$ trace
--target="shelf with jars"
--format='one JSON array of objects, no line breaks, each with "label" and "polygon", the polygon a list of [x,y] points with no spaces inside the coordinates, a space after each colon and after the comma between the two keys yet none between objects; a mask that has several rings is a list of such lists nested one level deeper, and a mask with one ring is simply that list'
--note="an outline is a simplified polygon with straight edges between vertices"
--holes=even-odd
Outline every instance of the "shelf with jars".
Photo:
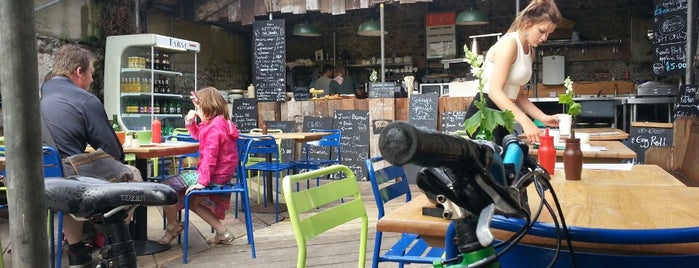
[{"label": "shelf with jars", "polygon": [[183,113],[190,109],[191,103],[187,97],[190,89],[196,88],[196,73],[197,55],[200,50],[200,43],[154,34],[137,34],[133,35],[111,36],[107,38],[105,62],[105,77],[104,81],[105,107],[107,114],[116,114],[121,129],[126,131],[135,130],[150,129],[151,124],[156,117],[162,122],[164,136],[168,132],[164,130],[183,127]]}]

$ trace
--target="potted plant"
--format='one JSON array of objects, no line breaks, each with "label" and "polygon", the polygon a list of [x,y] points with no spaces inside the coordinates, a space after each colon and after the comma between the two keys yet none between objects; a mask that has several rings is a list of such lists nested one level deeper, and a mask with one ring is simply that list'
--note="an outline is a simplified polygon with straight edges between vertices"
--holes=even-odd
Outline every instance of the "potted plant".
[{"label": "potted plant", "polygon": [[497,126],[504,126],[510,133],[514,132],[514,114],[509,110],[502,111],[487,107],[483,91],[484,83],[482,78],[483,74],[483,70],[482,66],[484,59],[482,55],[479,55],[469,50],[467,46],[464,46],[465,57],[471,66],[471,71],[477,79],[480,98],[474,105],[478,108],[478,112],[464,121],[465,129],[471,137],[476,137],[476,139],[480,139],[492,141],[494,140],[493,131]]},{"label": "potted plant", "polygon": [[561,135],[569,135],[570,133],[571,126],[574,125],[577,117],[581,112],[582,108],[581,104],[574,101],[573,83],[569,75],[564,81],[564,86],[567,91],[563,94],[559,94],[559,104],[562,104],[564,107],[565,113],[569,117],[563,116],[559,118],[559,126]]}]

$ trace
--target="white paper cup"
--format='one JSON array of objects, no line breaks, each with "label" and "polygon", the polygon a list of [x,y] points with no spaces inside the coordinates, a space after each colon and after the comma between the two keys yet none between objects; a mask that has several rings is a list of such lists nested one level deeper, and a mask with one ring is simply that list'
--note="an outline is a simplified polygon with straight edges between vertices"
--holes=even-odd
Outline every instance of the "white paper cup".
[{"label": "white paper cup", "polygon": [[553,141],[554,145],[559,144],[560,142],[560,135],[559,130],[551,130],[550,128],[549,133],[549,135],[553,137]]},{"label": "white paper cup", "polygon": [[572,122],[572,116],[567,114],[558,114],[559,122],[559,132],[561,136],[566,136],[570,135],[570,133]]},{"label": "white paper cup", "polygon": [[588,133],[577,133],[575,134],[576,138],[580,139],[580,143],[583,144],[589,144],[590,140],[590,134]]}]

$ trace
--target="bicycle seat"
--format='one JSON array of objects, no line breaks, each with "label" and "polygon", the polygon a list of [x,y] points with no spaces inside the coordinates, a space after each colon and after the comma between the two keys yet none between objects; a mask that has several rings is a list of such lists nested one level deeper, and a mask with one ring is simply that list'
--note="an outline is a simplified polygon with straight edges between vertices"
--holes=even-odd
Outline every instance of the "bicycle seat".
[{"label": "bicycle seat", "polygon": [[178,201],[178,195],[172,188],[164,184],[147,182],[133,182],[113,183],[96,178],[80,176],[73,176],[65,178],[47,178],[45,181],[45,190],[48,209],[63,211],[81,217],[85,217],[99,213],[103,213],[120,206],[129,205],[160,206],[174,204]]}]

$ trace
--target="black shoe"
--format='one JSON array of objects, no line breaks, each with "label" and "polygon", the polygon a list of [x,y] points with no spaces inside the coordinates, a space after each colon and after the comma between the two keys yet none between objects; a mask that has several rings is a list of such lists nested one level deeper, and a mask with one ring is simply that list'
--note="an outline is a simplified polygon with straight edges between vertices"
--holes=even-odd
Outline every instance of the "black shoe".
[{"label": "black shoe", "polygon": [[80,268],[87,267],[91,264],[92,260],[90,253],[90,248],[88,247],[83,247],[82,249],[75,253],[70,250],[68,250],[69,265],[69,268]]}]

